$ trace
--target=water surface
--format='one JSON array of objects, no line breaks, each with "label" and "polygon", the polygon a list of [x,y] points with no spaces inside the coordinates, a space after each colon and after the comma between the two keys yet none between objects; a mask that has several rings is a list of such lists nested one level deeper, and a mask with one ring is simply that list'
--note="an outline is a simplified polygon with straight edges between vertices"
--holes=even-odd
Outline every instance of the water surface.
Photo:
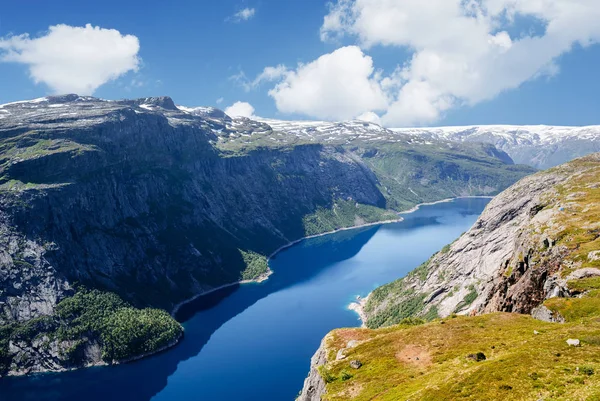
[{"label": "water surface", "polygon": [[473,198],[426,206],[406,216],[403,222],[342,232],[304,241],[278,254],[270,263],[274,274],[264,283],[231,287],[201,298],[181,311],[185,321],[185,338],[180,345],[169,351],[135,363],[109,368],[95,368],[60,374],[39,375],[35,377],[0,380],[0,400],[133,401],[228,400],[293,400],[301,388],[309,368],[310,358],[326,333],[335,328],[361,325],[355,313],[346,308],[358,295],[365,296],[376,287],[402,277],[470,228],[489,200]]}]

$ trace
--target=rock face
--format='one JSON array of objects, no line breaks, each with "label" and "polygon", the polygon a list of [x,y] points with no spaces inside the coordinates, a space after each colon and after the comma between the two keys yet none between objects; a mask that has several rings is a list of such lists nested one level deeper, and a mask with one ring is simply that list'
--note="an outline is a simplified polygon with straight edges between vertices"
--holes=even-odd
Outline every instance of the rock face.
[{"label": "rock face", "polygon": [[211,288],[240,280],[249,266],[245,255],[268,255],[281,246],[306,235],[352,225],[396,218],[391,209],[399,210],[420,202],[462,195],[495,194],[532,170],[515,164],[489,145],[415,142],[413,137],[387,137],[375,140],[305,141],[293,133],[278,131],[265,123],[246,119],[233,119],[215,109],[179,109],[169,97],[114,101],[68,95],[0,105],[0,326],[26,322],[34,318],[52,314],[58,301],[73,294],[73,284],[114,292],[137,307],[150,306],[171,310],[177,304]]},{"label": "rock face", "polygon": [[[568,296],[567,280],[596,276],[596,268],[579,269],[580,265],[566,259],[572,251],[564,244],[556,244],[559,237],[564,237],[561,219],[568,211],[570,203],[563,198],[561,188],[575,177],[595,171],[600,164],[600,153],[583,159],[525,178],[493,199],[473,227],[455,242],[441,251],[406,278],[375,290],[370,296],[365,308],[368,327],[377,327],[390,325],[410,316],[420,316],[428,318],[445,317],[453,313],[467,315],[497,312],[533,313],[542,320],[561,321],[560,316],[553,316],[545,310],[537,308],[545,299]],[[559,269],[576,271],[565,280],[558,273]]]},{"label": "rock face", "polygon": [[[594,340],[600,333],[597,323],[600,315],[598,286],[600,271],[600,261],[594,257],[600,249],[600,154],[594,154],[538,174],[525,178],[499,195],[492,201],[472,228],[405,278],[377,289],[361,304],[369,329],[337,329],[327,335],[325,345],[327,360],[318,362],[328,378],[324,390],[331,399],[343,399],[349,394],[360,395],[360,399],[372,399],[383,393],[390,399],[420,399],[453,400],[457,397],[477,399],[504,399],[513,388],[526,389],[518,398],[552,398],[555,392],[530,386],[531,381],[555,371],[556,362],[577,364],[592,361],[599,352]],[[341,378],[349,359],[360,358],[369,368],[369,372],[390,372],[386,375],[357,373],[348,383]],[[348,354],[343,347],[349,339],[360,340],[360,345]],[[575,372],[593,372],[592,367],[582,367]],[[402,358],[407,349],[413,351],[410,358]],[[568,383],[568,378],[556,378],[556,383]],[[562,394],[573,394],[574,389],[564,389]],[[578,348],[566,357],[568,347]],[[345,358],[332,358],[341,353]],[[394,325],[382,330],[374,329]]]},{"label": "rock face", "polygon": [[310,372],[304,383],[304,386],[300,395],[297,399],[297,401],[320,401],[322,396],[325,394],[325,388],[326,384],[318,370],[318,368],[327,362],[327,358],[324,343],[322,343],[318,350],[311,359],[311,367]]}]

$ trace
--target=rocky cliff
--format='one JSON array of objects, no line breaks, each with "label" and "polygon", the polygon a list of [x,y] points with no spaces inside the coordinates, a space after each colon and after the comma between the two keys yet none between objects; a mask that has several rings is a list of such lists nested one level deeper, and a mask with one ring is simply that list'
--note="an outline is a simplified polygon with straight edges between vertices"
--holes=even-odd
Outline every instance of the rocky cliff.
[{"label": "rocky cliff", "polygon": [[[14,359],[17,340],[14,333],[34,319],[53,316],[48,333],[67,330],[81,316],[92,316],[92,301],[85,297],[76,313],[57,316],[57,305],[79,292],[93,289],[117,294],[128,305],[139,308],[150,306],[169,310],[182,301],[223,284],[264,276],[267,272],[266,256],[282,245],[307,235],[349,226],[396,218],[395,211],[419,202],[467,194],[494,194],[532,170],[515,164],[501,152],[485,145],[453,145],[446,141],[431,143],[415,142],[409,137],[343,143],[304,141],[294,135],[275,130],[267,124],[246,119],[232,119],[221,112],[178,109],[169,97],[113,101],[69,95],[3,105],[0,126],[0,324],[4,328],[5,360],[9,370],[18,370],[27,363]],[[101,327],[85,327],[88,345],[98,340],[101,347],[111,343],[106,336],[109,328],[135,322],[145,315],[128,315],[130,307],[112,301],[111,313]],[[66,364],[57,359],[53,365],[37,361],[29,371],[54,370]],[[20,349],[31,347],[39,338],[25,336]],[[63,336],[61,341],[73,341],[77,336]],[[78,359],[78,363],[91,364],[88,357]]]},{"label": "rocky cliff", "polygon": [[[368,327],[377,327],[395,324],[408,316],[445,317],[453,313],[462,314],[477,314],[497,311],[529,313],[548,297],[554,297],[566,293],[565,283],[557,273],[573,263],[570,269],[576,268],[577,264],[567,257],[571,251],[564,238],[564,223],[560,222],[566,218],[572,219],[585,208],[581,205],[592,200],[586,198],[585,188],[574,190],[565,197],[564,188],[567,184],[573,185],[578,176],[588,175],[594,180],[598,178],[596,167],[598,154],[525,178],[492,200],[472,229],[434,256],[405,278],[378,289],[372,293],[365,305]],[[591,231],[596,230],[594,221],[590,221]]]},{"label": "rocky cliff", "polygon": [[[329,334],[321,348],[327,358],[311,368],[325,373],[327,383],[321,395],[325,399],[427,399],[445,400],[463,398],[487,400],[500,399],[546,399],[577,400],[594,399],[600,382],[596,375],[600,333],[600,223],[600,154],[595,154],[525,178],[496,197],[471,229],[405,278],[376,289],[362,305],[368,328],[387,327],[376,330],[365,329],[339,330]],[[349,360],[361,360],[361,366],[357,371],[350,370]]]}]

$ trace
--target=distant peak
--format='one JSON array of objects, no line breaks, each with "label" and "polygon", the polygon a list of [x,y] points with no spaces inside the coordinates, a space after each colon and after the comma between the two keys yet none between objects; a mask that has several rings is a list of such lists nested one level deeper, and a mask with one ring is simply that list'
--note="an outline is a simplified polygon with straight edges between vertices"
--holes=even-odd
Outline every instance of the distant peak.
[{"label": "distant peak", "polygon": [[200,116],[200,117],[218,119],[222,120],[231,121],[231,118],[227,115],[221,110],[213,107],[188,107],[179,105],[178,109],[193,115]]},{"label": "distant peak", "polygon": [[47,96],[46,99],[50,104],[67,103],[71,102],[76,101],[80,98],[80,96],[76,94],[64,94],[66,95],[61,95]]},{"label": "distant peak", "polygon": [[173,101],[171,97],[165,96],[161,96],[157,97],[150,97],[137,99],[132,102],[139,106],[143,105],[150,106],[155,106],[160,107],[167,110],[173,110],[177,111],[178,109]]}]

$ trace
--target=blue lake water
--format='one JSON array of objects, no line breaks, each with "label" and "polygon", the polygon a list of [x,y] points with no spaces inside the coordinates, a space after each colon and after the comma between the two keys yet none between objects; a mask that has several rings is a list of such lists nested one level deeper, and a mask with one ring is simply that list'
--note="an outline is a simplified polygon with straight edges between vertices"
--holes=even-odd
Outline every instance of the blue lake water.
[{"label": "blue lake water", "polygon": [[310,359],[324,335],[334,328],[359,326],[357,315],[346,308],[358,295],[365,296],[376,287],[402,277],[470,228],[490,200],[473,198],[426,206],[413,213],[404,215],[404,222],[341,232],[304,241],[278,254],[270,263],[274,274],[264,283],[231,287],[200,298],[182,310],[180,318],[185,320],[185,339],[174,349],[144,360],[116,367],[87,369],[68,373],[0,380],[0,400],[130,401],[231,400],[293,400],[301,388],[309,369]]}]

